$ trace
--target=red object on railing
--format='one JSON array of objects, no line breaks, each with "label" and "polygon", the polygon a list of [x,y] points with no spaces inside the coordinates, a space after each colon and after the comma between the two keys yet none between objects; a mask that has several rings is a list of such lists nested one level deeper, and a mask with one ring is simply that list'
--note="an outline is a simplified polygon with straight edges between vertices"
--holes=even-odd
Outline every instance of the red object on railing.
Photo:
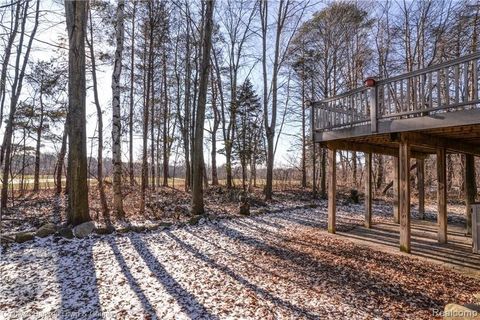
[{"label": "red object on railing", "polygon": [[376,84],[376,80],[373,78],[367,78],[366,80],[365,78],[364,85],[367,87],[374,87]]}]

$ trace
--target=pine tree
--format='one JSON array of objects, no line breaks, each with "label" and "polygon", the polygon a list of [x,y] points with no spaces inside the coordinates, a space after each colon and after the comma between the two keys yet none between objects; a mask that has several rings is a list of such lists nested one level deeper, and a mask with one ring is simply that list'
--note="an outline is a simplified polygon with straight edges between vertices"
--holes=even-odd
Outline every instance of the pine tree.
[{"label": "pine tree", "polygon": [[249,165],[252,172],[255,165],[265,159],[265,151],[264,140],[262,136],[262,108],[259,97],[255,91],[252,84],[247,78],[244,83],[238,88],[238,92],[236,104],[237,106],[237,114],[235,128],[235,134],[236,138],[233,144],[233,150],[232,154],[235,160],[239,161],[242,169],[242,186],[244,191],[246,191],[247,183],[247,170]]}]

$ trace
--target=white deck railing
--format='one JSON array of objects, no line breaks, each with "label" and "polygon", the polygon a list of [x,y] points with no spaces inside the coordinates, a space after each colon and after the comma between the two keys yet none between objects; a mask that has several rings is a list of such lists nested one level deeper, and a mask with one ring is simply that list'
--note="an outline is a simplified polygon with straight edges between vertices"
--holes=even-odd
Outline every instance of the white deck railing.
[{"label": "white deck railing", "polygon": [[480,103],[479,96],[480,52],[469,55],[423,69],[394,77],[377,81],[373,87],[361,87],[336,96],[313,103],[312,122],[316,131],[326,131],[366,124],[371,124],[373,134],[377,131],[378,121],[384,119],[398,119],[424,116],[443,112],[447,112],[478,108]]}]

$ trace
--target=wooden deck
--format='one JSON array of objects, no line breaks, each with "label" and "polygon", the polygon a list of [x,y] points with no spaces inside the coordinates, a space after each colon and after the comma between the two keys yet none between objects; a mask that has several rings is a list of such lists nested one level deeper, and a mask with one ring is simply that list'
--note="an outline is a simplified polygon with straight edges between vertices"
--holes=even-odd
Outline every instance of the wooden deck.
[{"label": "wooden deck", "polygon": [[377,81],[373,87],[363,87],[313,103],[312,122],[312,133],[315,141],[327,147],[335,145],[339,149],[397,155],[398,142],[401,136],[409,136],[415,156],[436,153],[437,146],[446,146],[446,152],[480,154],[480,101],[479,96],[480,52],[421,70],[391,78]]},{"label": "wooden deck", "polygon": [[[372,193],[371,180],[372,153],[394,156],[394,191],[396,200],[394,206],[394,222],[399,224],[400,251],[411,252],[410,191],[410,158],[417,159],[417,175],[419,179],[419,201],[424,204],[424,159],[431,154],[436,155],[437,163],[438,206],[437,243],[444,244],[448,242],[447,218],[446,165],[446,153],[455,153],[468,155],[469,170],[474,170],[473,156],[480,156],[480,101],[479,96],[480,52],[472,54],[423,69],[391,78],[374,81],[365,81],[368,85],[311,104],[311,126],[313,142],[328,149],[329,170],[328,175],[328,231],[335,234],[336,192],[336,150],[343,150],[364,152],[367,176],[365,189],[366,199],[365,226],[370,226]],[[470,181],[466,183],[467,194],[471,195],[474,188]],[[467,213],[471,208],[470,204],[475,201],[470,199],[467,202]]]},{"label": "wooden deck", "polygon": [[[439,244],[436,237],[437,229],[435,223],[428,221],[420,220],[412,221],[412,241],[413,247],[411,254],[416,257],[446,266],[446,267],[469,273],[480,278],[480,255],[471,253],[471,237],[466,236],[463,227],[449,225],[448,236],[450,240],[448,244]],[[343,237],[349,238],[353,241],[390,252],[394,251],[398,247],[399,235],[399,224],[391,223],[374,224],[371,228],[361,227],[357,227],[347,232],[337,232]]]}]

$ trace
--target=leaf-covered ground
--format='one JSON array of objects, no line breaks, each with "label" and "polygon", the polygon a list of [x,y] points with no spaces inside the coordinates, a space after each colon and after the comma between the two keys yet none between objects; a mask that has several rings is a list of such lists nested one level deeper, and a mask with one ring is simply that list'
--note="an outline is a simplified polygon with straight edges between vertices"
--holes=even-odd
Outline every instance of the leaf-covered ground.
[{"label": "leaf-covered ground", "polygon": [[[326,226],[325,203],[316,208],[285,210],[253,217],[203,221],[200,225],[179,227],[143,233],[112,234],[81,240],[69,240],[51,237],[9,247],[2,255],[0,265],[0,319],[28,318],[95,319],[101,318],[114,319],[317,319],[399,319],[430,319],[433,309],[442,309],[449,302],[464,303],[473,302],[473,294],[480,291],[480,280],[468,277],[436,265],[407,256],[377,251],[371,247],[361,246],[345,238],[330,235],[324,231]],[[362,213],[361,206],[339,206],[338,230],[348,230],[361,221]],[[377,219],[383,219],[381,213],[390,211],[388,207],[376,206]]]}]

